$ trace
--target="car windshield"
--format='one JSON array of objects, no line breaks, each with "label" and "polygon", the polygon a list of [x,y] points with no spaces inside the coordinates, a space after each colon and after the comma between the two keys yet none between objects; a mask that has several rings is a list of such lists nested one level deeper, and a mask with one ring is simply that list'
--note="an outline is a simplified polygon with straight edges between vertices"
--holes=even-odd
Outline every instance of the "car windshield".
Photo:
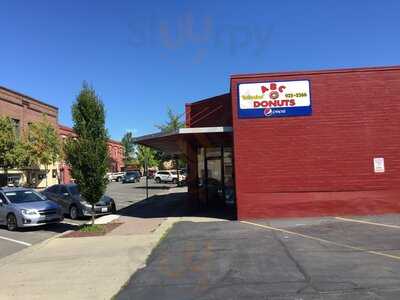
[{"label": "car windshield", "polygon": [[5,194],[11,203],[25,203],[32,202],[45,201],[45,199],[43,198],[37,193],[33,191],[14,191],[12,192],[6,192]]},{"label": "car windshield", "polygon": [[137,174],[136,172],[129,172],[125,174],[128,176],[133,176]]},{"label": "car windshield", "polygon": [[69,188],[70,193],[73,195],[80,195],[79,186],[77,185],[71,185]]},{"label": "car windshield", "polygon": [[172,175],[176,175],[177,174],[176,171],[172,171],[171,173]]}]

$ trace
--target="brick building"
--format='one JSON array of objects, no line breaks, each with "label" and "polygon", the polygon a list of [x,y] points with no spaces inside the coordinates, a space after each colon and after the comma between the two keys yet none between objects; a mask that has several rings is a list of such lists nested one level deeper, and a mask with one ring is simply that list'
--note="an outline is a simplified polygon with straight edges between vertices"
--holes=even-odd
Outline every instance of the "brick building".
[{"label": "brick building", "polygon": [[210,203],[231,197],[234,191],[238,219],[273,217],[292,217],[400,212],[400,151],[400,67],[384,67],[298,72],[235,75],[231,77],[230,93],[186,105],[186,127],[172,134],[155,134],[137,138],[137,142],[176,154],[185,155],[189,162],[188,186],[192,201]]},{"label": "brick building", "polygon": [[[18,135],[22,135],[29,125],[31,123],[42,120],[45,114],[50,123],[57,127],[58,117],[58,108],[23,94],[4,87],[0,87],[0,117],[9,116],[13,121]],[[12,181],[17,180],[24,184],[41,187],[44,186],[47,178],[48,184],[52,184],[57,183],[57,171],[58,165],[56,164],[49,167],[48,173],[45,172],[44,167],[36,168],[32,168],[21,170],[9,170],[8,181]],[[0,170],[0,176],[4,177],[3,170]],[[8,179],[2,178],[1,182],[5,182]]]},{"label": "brick building", "polygon": [[[49,122],[59,129],[60,137],[64,138],[74,133],[72,129],[58,124],[58,108],[23,94],[4,87],[0,87],[0,117],[8,116],[13,120],[18,134],[21,135],[28,127],[30,123],[42,120],[45,114]],[[44,167],[20,170],[9,170],[8,181],[18,180],[22,184],[31,186],[44,187],[47,178],[48,185],[58,183],[59,181],[66,182],[70,181],[69,171],[64,162],[59,162],[49,167],[48,173],[46,174]],[[111,173],[123,170],[123,148],[120,142],[109,140],[108,145],[110,160],[110,164],[109,169]],[[5,176],[2,172],[0,169],[0,176]]]}]

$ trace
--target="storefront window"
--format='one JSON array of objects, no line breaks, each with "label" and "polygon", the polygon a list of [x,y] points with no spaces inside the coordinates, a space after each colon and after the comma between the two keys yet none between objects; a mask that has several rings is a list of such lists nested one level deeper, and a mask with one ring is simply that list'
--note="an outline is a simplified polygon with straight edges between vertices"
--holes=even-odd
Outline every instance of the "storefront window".
[{"label": "storefront window", "polygon": [[205,181],[205,172],[204,163],[205,157],[204,152],[204,148],[198,148],[197,158],[198,168],[198,183],[199,187],[203,186]]},{"label": "storefront window", "polygon": [[224,150],[224,180],[225,186],[228,186],[233,187],[233,169],[232,148],[230,147],[225,147]]},{"label": "storefront window", "polygon": [[233,158],[232,147],[224,147],[224,166],[223,164],[224,172],[224,185],[225,199],[225,203],[231,205],[235,203],[235,192],[234,188],[233,167]]},{"label": "storefront window", "polygon": [[207,158],[220,158],[221,156],[221,147],[210,147],[206,149],[206,154]]}]

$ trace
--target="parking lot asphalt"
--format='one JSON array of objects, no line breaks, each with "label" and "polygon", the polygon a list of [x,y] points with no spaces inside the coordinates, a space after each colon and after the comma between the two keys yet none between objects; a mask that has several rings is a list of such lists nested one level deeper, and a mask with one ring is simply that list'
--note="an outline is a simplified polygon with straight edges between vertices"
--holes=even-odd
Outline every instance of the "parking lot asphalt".
[{"label": "parking lot asphalt", "polygon": [[400,215],[388,215],[387,216],[356,218],[322,218],[287,220],[241,222],[237,221],[202,223],[182,222],[175,225],[166,237],[153,252],[148,261],[147,266],[133,275],[128,283],[116,298],[121,299],[400,299]]},{"label": "parking lot asphalt", "polygon": [[[24,228],[14,232],[9,232],[4,226],[0,226],[0,258],[7,256],[37,243],[41,242],[58,234],[75,228],[89,221],[91,218],[86,218],[78,220],[71,220],[66,216],[64,221],[60,224],[47,225],[42,227]],[[115,201],[117,210],[121,210],[146,198],[145,180],[143,177],[139,183],[123,184],[119,182],[112,182],[108,184],[106,194],[112,197]],[[149,197],[160,194],[169,193],[170,188],[175,187],[173,184],[156,184],[153,180],[149,180]]]}]

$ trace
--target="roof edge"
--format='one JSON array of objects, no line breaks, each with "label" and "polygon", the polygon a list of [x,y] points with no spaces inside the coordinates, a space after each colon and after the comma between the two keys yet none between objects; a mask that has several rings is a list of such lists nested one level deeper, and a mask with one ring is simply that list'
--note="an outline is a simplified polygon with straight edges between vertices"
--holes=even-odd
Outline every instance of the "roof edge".
[{"label": "roof edge", "polygon": [[[58,124],[59,129],[62,129],[70,132],[75,134],[74,129],[68,126],[60,124]],[[107,141],[112,143],[122,145],[122,142],[108,138]]]},{"label": "roof edge", "polygon": [[233,79],[254,78],[269,76],[290,76],[303,75],[324,74],[345,73],[360,72],[383,71],[400,70],[400,65],[395,65],[391,66],[387,66],[365,67],[349,68],[331,69],[309,70],[304,70],[284,72],[257,73],[239,74],[234,74],[230,76],[231,80]]},{"label": "roof edge", "polygon": [[167,133],[163,132],[159,132],[145,135],[133,138],[133,142],[136,143],[146,140],[163,137],[170,136],[174,135],[179,134],[179,131],[176,131]]},{"label": "roof edge", "polygon": [[225,93],[214,96],[202,99],[203,100],[199,100],[194,102],[188,102],[184,104],[186,105],[194,105],[203,103],[214,100],[216,98],[223,96],[229,96],[230,94],[230,92],[226,92],[228,93]]},{"label": "roof edge", "polygon": [[0,85],[0,89],[2,89],[14,94],[15,94],[28,99],[39,103],[43,105],[45,105],[54,109],[58,111],[59,109],[59,108],[55,106],[42,101],[34,98],[23,93],[19,92],[16,91],[5,87]]},{"label": "roof edge", "polygon": [[167,136],[180,135],[190,134],[203,133],[229,133],[233,131],[233,128],[230,126],[217,126],[215,127],[198,127],[180,128],[179,130],[171,132],[159,132],[151,134],[149,134],[137,137],[133,139],[135,143],[139,143],[139,142],[151,139],[167,137]]}]

